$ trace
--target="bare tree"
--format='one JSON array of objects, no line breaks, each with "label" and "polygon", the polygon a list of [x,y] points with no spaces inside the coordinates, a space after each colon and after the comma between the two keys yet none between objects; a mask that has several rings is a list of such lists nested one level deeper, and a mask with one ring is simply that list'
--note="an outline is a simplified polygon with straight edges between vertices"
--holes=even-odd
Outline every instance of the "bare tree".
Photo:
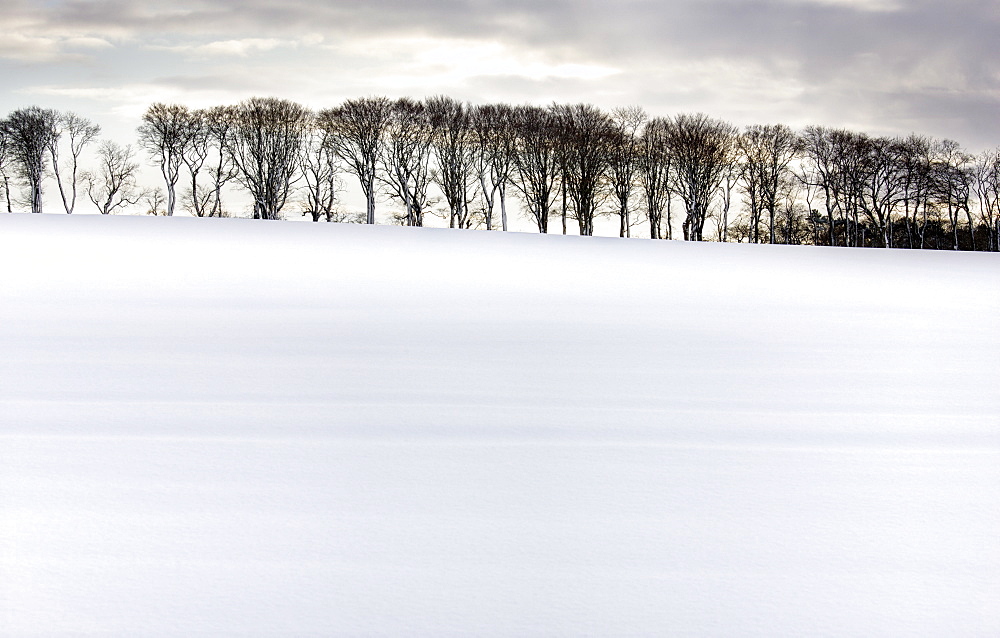
[{"label": "bare tree", "polygon": [[486,228],[492,231],[493,223],[492,218],[496,199],[498,195],[501,211],[501,229],[508,231],[508,222],[506,206],[506,190],[514,171],[514,155],[516,151],[516,140],[514,124],[514,110],[507,104],[488,104],[474,107],[471,114],[471,123],[473,130],[475,172],[480,184],[480,191],[483,196]]},{"label": "bare tree", "polygon": [[738,162],[732,162],[725,170],[719,188],[719,212],[717,218],[717,230],[716,237],[718,241],[727,242],[729,237],[729,217],[732,206],[733,192],[738,182],[741,169]]},{"label": "bare tree", "polygon": [[980,217],[987,230],[988,237],[987,250],[992,251],[1000,251],[1000,148],[982,154],[978,159],[975,166],[975,189],[980,208]]},{"label": "bare tree", "polygon": [[[639,140],[638,159],[639,173],[644,195],[646,212],[652,239],[671,239],[671,222],[669,212],[670,201],[672,192],[670,186],[671,158],[667,146],[667,133],[668,121],[663,118],[655,118],[645,123]],[[668,212],[666,230],[664,234],[662,215],[665,208]]]},{"label": "bare tree", "polygon": [[[56,122],[56,134],[49,140],[49,150],[54,174],[66,214],[73,214],[75,207],[79,180],[78,175],[79,158],[84,148],[95,140],[101,131],[100,126],[72,112],[60,113]],[[69,176],[64,180],[60,164],[60,140],[67,140],[69,149]]]},{"label": "bare tree", "polygon": [[203,112],[202,117],[204,126],[207,131],[207,142],[212,150],[214,159],[209,169],[209,173],[212,180],[212,191],[211,206],[208,216],[215,217],[228,217],[229,213],[225,209],[222,202],[222,189],[239,175],[239,171],[231,156],[227,151],[233,134],[236,109],[231,106],[217,106]]},{"label": "bare tree", "polygon": [[555,182],[561,202],[560,210],[561,230],[563,235],[567,235],[569,200],[568,184],[569,160],[571,142],[568,128],[564,126],[560,116],[557,111],[559,105],[553,104],[550,109],[554,116],[555,125],[553,129],[555,137],[556,147],[555,155],[557,170],[557,178]]},{"label": "bare tree", "polygon": [[923,136],[911,135],[898,143],[898,165],[904,226],[908,248],[924,247],[926,229],[931,190],[931,154],[932,140]]},{"label": "bare tree", "polygon": [[449,207],[449,227],[468,228],[471,222],[469,205],[470,193],[474,188],[476,177],[476,146],[471,118],[471,109],[455,99],[444,96],[434,96],[426,100],[426,108],[431,129],[431,141],[437,161],[438,170],[435,177]]},{"label": "bare tree", "polygon": [[791,173],[789,166],[796,155],[800,146],[798,136],[786,125],[754,125],[747,128],[738,138],[738,147],[740,156],[741,174],[751,226],[752,242],[759,243],[759,227],[763,211],[768,214],[769,243],[776,243],[775,215],[778,209],[779,192],[783,183]]},{"label": "bare tree", "polygon": [[407,226],[422,226],[428,198],[427,192],[431,177],[430,164],[432,133],[428,111],[423,103],[409,98],[401,98],[392,104],[391,116],[387,129],[387,135],[381,161],[384,168],[384,174],[381,179],[391,197],[404,204],[404,220]]},{"label": "bare tree", "polygon": [[809,227],[808,220],[809,208],[800,201],[798,194],[804,188],[800,181],[791,174],[782,176],[778,189],[778,195],[775,199],[777,207],[775,218],[775,234],[781,238],[781,243],[788,244],[803,244],[808,238]]},{"label": "bare tree", "polygon": [[336,153],[336,145],[329,130],[314,123],[307,135],[302,156],[302,172],[305,183],[305,206],[304,215],[310,215],[315,223],[321,220],[333,221],[336,213],[337,194],[341,186],[339,175],[340,171],[339,158]]},{"label": "bare tree", "polygon": [[827,216],[828,232],[827,240],[830,246],[837,245],[838,225],[842,228],[843,246],[857,245],[859,198],[863,181],[861,174],[864,157],[864,136],[847,130],[810,126],[805,129],[802,140],[806,164],[801,178],[806,184],[819,190],[822,195]]},{"label": "bare tree", "polygon": [[565,188],[573,203],[574,215],[578,223],[581,235],[593,235],[595,214],[607,193],[605,186],[611,157],[611,150],[617,130],[613,121],[605,112],[590,104],[556,105],[552,106],[560,132],[560,137],[563,144]]},{"label": "bare tree", "polygon": [[[826,207],[829,245],[837,245],[840,235],[845,246],[895,246],[898,212],[902,209],[906,232],[912,247],[919,209],[923,211],[924,221],[919,231],[922,243],[931,204],[930,142],[921,138],[895,139],[876,137],[840,129],[808,127],[802,137],[805,161],[801,180],[810,190],[810,197],[817,195],[822,197]],[[810,216],[810,223],[816,225],[818,220]]]},{"label": "bare tree", "polygon": [[975,230],[971,210],[970,201],[973,179],[972,157],[954,140],[942,140],[935,145],[935,160],[932,166],[933,180],[938,201],[948,216],[951,229],[953,250],[959,250],[959,217],[964,212],[968,220],[972,246],[975,246]]},{"label": "bare tree", "polygon": [[265,98],[255,97],[238,104],[232,112],[231,134],[227,141],[226,150],[238,170],[237,178],[253,199],[253,219],[280,220],[282,210],[294,184],[300,176],[301,152],[312,115],[305,107],[290,101],[271,97]]},{"label": "bare tree", "polygon": [[142,123],[138,128],[139,145],[146,150],[160,170],[164,180],[167,200],[166,207],[166,214],[171,217],[175,212],[177,200],[176,188],[185,159],[185,154],[198,127],[194,121],[196,117],[185,105],[173,104],[153,103],[142,116]]},{"label": "bare tree", "polygon": [[893,231],[893,218],[898,206],[906,196],[905,190],[906,182],[904,157],[905,152],[902,140],[882,137],[865,137],[862,141],[862,154],[861,177],[863,181],[859,201],[861,208],[883,247],[892,247],[894,242]]},{"label": "bare tree", "polygon": [[9,154],[8,143],[8,136],[5,129],[4,122],[0,119],[0,179],[2,179],[2,185],[6,201],[6,207],[8,213],[12,212],[9,175],[8,172]]},{"label": "bare tree", "polygon": [[20,176],[26,184],[32,213],[41,213],[43,205],[42,197],[43,193],[42,182],[45,175],[47,151],[58,136],[58,113],[53,110],[33,106],[13,111],[3,122],[3,127],[7,141],[8,152]]},{"label": "bare tree", "polygon": [[212,204],[215,194],[212,188],[205,188],[200,179],[213,151],[212,137],[208,123],[208,118],[206,110],[196,110],[191,112],[185,123],[188,128],[186,135],[188,142],[182,151],[181,158],[183,163],[187,169],[188,181],[188,187],[181,198],[186,208],[196,217],[210,216],[212,211]]},{"label": "bare tree", "polygon": [[703,229],[712,199],[718,189],[727,168],[735,159],[736,129],[731,124],[710,118],[703,114],[690,115],[682,114],[668,121],[666,129],[666,141],[675,169],[672,174],[674,187],[686,205],[686,218],[683,224],[684,237],[688,240],[701,241],[703,237]]},{"label": "bare tree", "polygon": [[153,189],[147,189],[144,193],[141,199],[145,202],[147,209],[145,214],[155,216],[165,215],[167,211],[163,208],[166,198],[163,189],[157,188]]},{"label": "bare tree", "polygon": [[648,117],[644,110],[637,106],[623,108],[615,109],[612,113],[614,129],[608,148],[608,176],[612,192],[618,205],[618,213],[620,220],[620,237],[631,236],[631,213],[630,204],[636,185],[639,167],[639,134]]},{"label": "bare tree", "polygon": [[849,132],[840,157],[840,170],[838,174],[842,196],[842,205],[844,214],[846,245],[857,247],[865,244],[863,235],[865,230],[861,223],[861,214],[864,208],[864,198],[867,175],[868,152],[870,140],[866,133]]},{"label": "bare tree", "polygon": [[818,126],[809,126],[802,132],[803,151],[805,160],[799,178],[807,187],[814,188],[822,195],[825,208],[826,218],[825,222],[828,230],[827,240],[830,246],[834,246],[834,214],[837,206],[834,179],[833,175],[836,169],[834,155],[830,141],[829,129]]},{"label": "bare tree", "polygon": [[331,134],[336,146],[336,152],[345,161],[348,170],[358,178],[367,202],[366,220],[370,224],[375,224],[375,205],[378,162],[383,153],[384,139],[391,119],[392,103],[386,97],[368,97],[359,99],[348,100],[338,107],[321,111],[319,115],[319,123]]},{"label": "bare tree", "polygon": [[130,145],[123,147],[111,141],[104,141],[98,149],[99,167],[96,173],[90,172],[84,175],[87,194],[102,215],[112,214],[128,206],[138,203],[147,193],[137,186],[136,175],[139,166],[135,159],[135,152]]},{"label": "bare tree", "polygon": [[516,138],[516,151],[514,155],[515,177],[514,184],[519,191],[529,214],[535,222],[540,233],[547,233],[549,213],[556,197],[556,183],[559,174],[558,141],[558,123],[554,114],[549,110],[534,106],[526,105],[515,108],[514,115]]}]

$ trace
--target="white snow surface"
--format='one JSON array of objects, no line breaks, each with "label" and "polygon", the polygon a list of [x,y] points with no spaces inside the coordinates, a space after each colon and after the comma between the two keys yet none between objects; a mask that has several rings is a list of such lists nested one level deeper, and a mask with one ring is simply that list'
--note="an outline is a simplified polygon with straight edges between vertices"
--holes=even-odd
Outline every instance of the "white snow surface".
[{"label": "white snow surface", "polygon": [[1000,261],[998,255],[714,244],[279,222],[0,214],[0,634],[7,636],[1000,636]]}]

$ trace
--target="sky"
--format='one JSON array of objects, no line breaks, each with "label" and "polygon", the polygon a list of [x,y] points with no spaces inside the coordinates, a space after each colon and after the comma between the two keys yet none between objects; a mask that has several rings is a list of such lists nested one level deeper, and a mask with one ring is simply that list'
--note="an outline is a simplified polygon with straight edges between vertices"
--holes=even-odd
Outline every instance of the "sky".
[{"label": "sky", "polygon": [[742,125],[755,123],[820,124],[893,135],[913,132],[955,139],[974,152],[1000,145],[1000,57],[993,48],[1000,25],[1000,2],[993,0],[625,0],[610,2],[571,0],[470,0],[267,1],[187,0],[153,3],[124,0],[0,0],[4,35],[0,42],[0,114],[31,104],[77,112],[103,125],[106,134],[122,144],[132,142],[139,117],[152,101],[179,102],[194,107],[233,103],[254,95],[276,95],[319,109],[362,95],[422,97],[441,93],[476,103],[498,100],[513,103],[590,102],[606,108],[637,104],[655,116],[698,111]]}]

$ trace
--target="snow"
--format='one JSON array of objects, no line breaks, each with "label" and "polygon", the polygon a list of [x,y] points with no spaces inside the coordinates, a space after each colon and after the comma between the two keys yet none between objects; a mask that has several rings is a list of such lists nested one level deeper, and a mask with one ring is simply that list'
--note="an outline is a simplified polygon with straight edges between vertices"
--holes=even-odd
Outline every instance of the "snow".
[{"label": "snow", "polygon": [[0,635],[258,636],[803,635],[1000,635],[1000,335],[997,255],[684,243],[384,227],[219,220],[3,214],[0,227]]}]

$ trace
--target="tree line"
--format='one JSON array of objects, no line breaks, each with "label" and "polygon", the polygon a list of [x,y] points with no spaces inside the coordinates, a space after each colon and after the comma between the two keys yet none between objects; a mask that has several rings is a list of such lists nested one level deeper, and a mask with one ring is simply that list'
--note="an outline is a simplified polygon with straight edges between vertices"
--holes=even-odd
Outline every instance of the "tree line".
[{"label": "tree line", "polygon": [[[199,217],[229,216],[223,197],[235,186],[249,195],[253,219],[282,219],[292,204],[313,220],[375,222],[376,203],[392,201],[394,223],[421,227],[428,213],[443,216],[453,228],[507,229],[514,211],[531,221],[540,233],[550,232],[550,221],[592,236],[596,217],[615,218],[622,238],[641,225],[652,239],[682,239],[840,246],[1000,251],[1000,148],[974,157],[956,142],[923,136],[884,137],[814,125],[798,131],[782,124],[739,127],[701,113],[652,118],[638,106],[605,111],[590,104],[515,105],[465,103],[446,96],[391,99],[377,96],[346,100],[336,107],[314,111],[287,99],[252,98],[235,105],[193,110],[181,104],[151,104],[142,117],[135,146],[99,140],[101,127],[75,114],[36,107],[17,109],[0,122],[0,174],[8,212],[17,204],[42,213],[44,184],[54,181],[65,213],[73,213],[82,194],[104,215],[142,204],[150,213],[171,215],[180,210]],[[356,181],[367,204],[363,215],[349,215],[341,205],[345,177]],[[163,186],[145,189],[138,184],[139,154],[159,170]],[[96,145],[97,166],[81,172],[80,157],[89,145]]]}]

